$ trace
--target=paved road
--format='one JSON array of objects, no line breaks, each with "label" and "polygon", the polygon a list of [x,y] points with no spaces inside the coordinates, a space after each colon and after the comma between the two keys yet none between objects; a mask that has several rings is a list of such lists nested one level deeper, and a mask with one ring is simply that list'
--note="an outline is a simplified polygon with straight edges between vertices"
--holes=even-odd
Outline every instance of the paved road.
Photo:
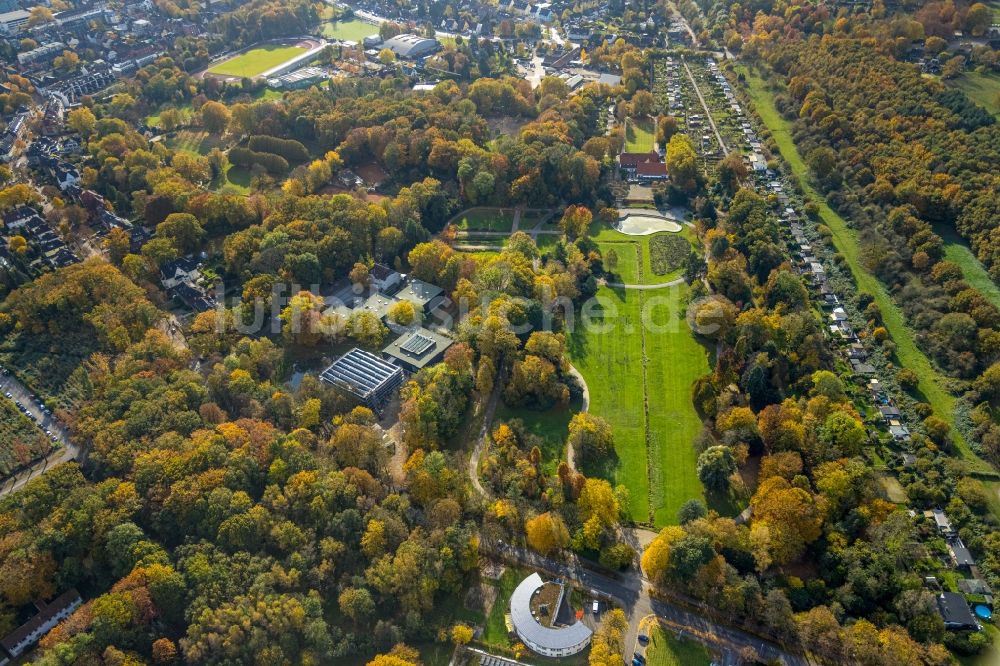
[{"label": "paved road", "polygon": [[624,608],[630,620],[629,633],[623,643],[629,651],[636,642],[640,623],[652,615],[668,627],[682,630],[696,639],[723,646],[736,652],[746,646],[752,646],[764,660],[777,660],[789,666],[807,666],[808,662],[804,657],[788,654],[778,646],[746,632],[725,626],[663,600],[652,598],[650,583],[635,572],[623,575],[620,579],[613,579],[585,568],[576,560],[566,563],[557,562],[522,548],[504,544],[491,545],[483,542],[481,550],[506,560],[545,571],[550,574],[572,580],[591,591],[597,596],[612,599]]},{"label": "paved road", "polygon": [[[61,463],[80,458],[80,449],[72,443],[62,425],[53,417],[44,414],[36,402],[30,398],[31,392],[12,375],[0,375],[0,399],[11,401],[20,401],[38,420],[41,430],[50,429],[62,445],[46,458],[37,462],[27,470],[23,470],[12,478],[5,479],[0,485],[0,498],[21,488],[29,481],[49,468]],[[11,393],[12,398],[5,398],[7,392]]]}]

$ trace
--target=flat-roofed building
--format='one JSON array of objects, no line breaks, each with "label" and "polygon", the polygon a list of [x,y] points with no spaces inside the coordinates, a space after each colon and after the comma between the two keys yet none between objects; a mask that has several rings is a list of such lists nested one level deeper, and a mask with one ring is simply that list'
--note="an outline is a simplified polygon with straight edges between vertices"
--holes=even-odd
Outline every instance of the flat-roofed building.
[{"label": "flat-roofed building", "polygon": [[408,301],[414,305],[418,311],[422,311],[428,313],[441,302],[443,298],[444,290],[437,286],[415,278],[411,278],[404,288],[395,294],[395,298]]},{"label": "flat-roofed building", "polygon": [[414,59],[421,58],[435,52],[440,48],[440,44],[436,39],[423,37],[410,33],[404,33],[391,38],[385,41],[381,47],[389,49],[400,58],[409,59]]},{"label": "flat-roofed building", "polygon": [[348,392],[356,397],[370,407],[376,409],[383,405],[403,383],[403,372],[402,368],[359,348],[354,348],[343,355],[320,374],[321,380]]},{"label": "flat-roofed building", "polygon": [[[537,619],[532,607],[534,597],[545,584],[538,573],[532,573],[519,584],[511,596],[510,604],[511,620],[518,638],[531,650],[546,657],[556,658],[577,654],[590,644],[593,633],[591,629],[574,617],[573,622],[556,626],[545,626]],[[555,616],[565,615],[560,607],[568,603],[564,590],[556,604]]]},{"label": "flat-roofed building", "polygon": [[452,339],[425,328],[420,327],[405,333],[383,350],[384,355],[410,372],[417,372],[421,369],[442,360],[445,352],[453,343]]},{"label": "flat-roofed building", "polygon": [[11,35],[16,35],[21,33],[26,26],[30,15],[28,11],[21,9],[0,13],[0,34]]}]

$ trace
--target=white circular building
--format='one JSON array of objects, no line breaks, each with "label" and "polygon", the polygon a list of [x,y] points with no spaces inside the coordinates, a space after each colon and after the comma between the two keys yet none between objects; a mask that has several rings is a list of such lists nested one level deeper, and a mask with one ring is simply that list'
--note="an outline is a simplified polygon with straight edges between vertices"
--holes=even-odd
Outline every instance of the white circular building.
[{"label": "white circular building", "polygon": [[591,641],[593,631],[577,619],[569,604],[566,587],[561,583],[545,583],[538,573],[533,573],[522,581],[513,592],[510,600],[511,622],[518,637],[530,650],[547,657],[562,657],[575,654],[586,648]]}]

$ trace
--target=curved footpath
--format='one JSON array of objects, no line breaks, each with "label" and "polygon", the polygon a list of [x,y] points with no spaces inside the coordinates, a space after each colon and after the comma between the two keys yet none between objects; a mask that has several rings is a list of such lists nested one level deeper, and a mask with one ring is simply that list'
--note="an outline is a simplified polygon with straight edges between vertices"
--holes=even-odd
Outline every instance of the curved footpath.
[{"label": "curved footpath", "polygon": [[[570,363],[568,373],[574,377],[582,388],[582,393],[581,397],[582,401],[580,412],[589,412],[589,407],[590,399],[588,386],[582,374]],[[571,471],[576,472],[575,456],[571,441],[567,439],[567,465]]]}]

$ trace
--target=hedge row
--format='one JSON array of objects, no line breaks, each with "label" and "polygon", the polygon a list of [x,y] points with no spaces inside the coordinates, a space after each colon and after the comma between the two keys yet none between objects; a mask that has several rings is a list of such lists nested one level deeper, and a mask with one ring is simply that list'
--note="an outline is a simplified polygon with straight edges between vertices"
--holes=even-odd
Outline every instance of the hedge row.
[{"label": "hedge row", "polygon": [[267,135],[256,135],[250,137],[248,145],[249,150],[276,154],[291,162],[305,162],[309,160],[309,153],[303,144],[297,140],[280,138]]},{"label": "hedge row", "polygon": [[259,165],[271,174],[283,174],[288,172],[289,168],[289,163],[284,157],[270,152],[260,152],[240,147],[232,147],[229,152],[229,160],[232,164],[247,168],[251,168],[255,165]]}]

